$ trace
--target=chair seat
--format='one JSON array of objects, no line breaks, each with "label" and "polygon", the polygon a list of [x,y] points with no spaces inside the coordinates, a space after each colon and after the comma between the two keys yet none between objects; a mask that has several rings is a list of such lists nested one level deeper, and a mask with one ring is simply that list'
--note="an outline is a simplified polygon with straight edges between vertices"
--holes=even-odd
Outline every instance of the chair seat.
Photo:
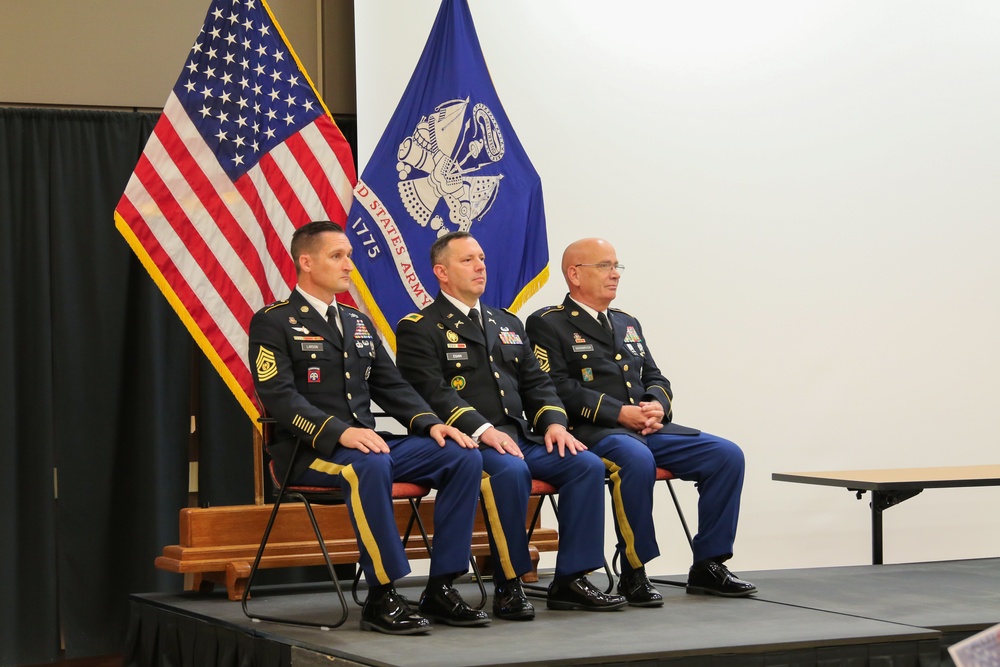
[{"label": "chair seat", "polygon": [[394,482],[392,486],[392,499],[399,499],[422,498],[430,494],[430,487],[414,483],[400,482]]},{"label": "chair seat", "polygon": [[[289,484],[286,489],[287,492],[300,493],[320,497],[325,497],[332,500],[343,499],[343,492],[342,487],[314,486]],[[404,482],[394,482],[392,486],[392,499],[413,499],[426,497],[430,492],[430,487],[420,484]],[[269,465],[269,470],[276,489],[280,488],[280,482],[273,459]]]},{"label": "chair seat", "polygon": [[536,479],[532,479],[530,495],[550,495],[558,493],[558,487],[544,481]]}]

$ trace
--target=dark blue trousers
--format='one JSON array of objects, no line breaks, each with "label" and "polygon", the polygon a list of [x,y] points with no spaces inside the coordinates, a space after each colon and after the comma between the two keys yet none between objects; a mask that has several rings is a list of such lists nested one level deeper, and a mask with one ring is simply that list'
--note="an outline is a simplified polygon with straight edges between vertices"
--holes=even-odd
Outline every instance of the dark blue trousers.
[{"label": "dark blue trousers", "polygon": [[564,577],[601,567],[604,561],[603,546],[604,525],[603,492],[605,469],[599,458],[586,451],[560,458],[556,449],[550,454],[544,446],[523,440],[518,443],[526,459],[501,454],[491,448],[482,448],[483,470],[482,492],[492,536],[491,546],[497,579],[511,580],[532,570],[525,529],[529,496],[532,478],[548,482],[559,489],[559,545],[555,577]]},{"label": "dark blue trousers", "polygon": [[666,468],[680,479],[695,482],[699,492],[698,515],[698,531],[693,540],[694,562],[713,558],[726,559],[732,555],[737,527],[745,465],[743,452],[737,445],[723,438],[702,432],[696,435],[657,433],[646,436],[647,444],[637,438],[622,434],[616,434],[605,437],[589,449],[604,460],[608,472],[619,550],[622,555],[623,568],[637,569],[659,555],[652,518],[653,488],[656,467]]},{"label": "dark blue trousers", "polygon": [[335,486],[343,488],[348,511],[358,539],[361,567],[369,585],[388,584],[408,574],[410,569],[395,521],[391,492],[392,482],[407,482],[430,486],[437,489],[435,499],[433,549],[430,571],[431,577],[458,574],[467,571],[471,554],[471,537],[482,475],[482,457],[477,449],[465,449],[449,439],[442,448],[430,437],[406,436],[399,438],[385,438],[391,449],[390,454],[366,454],[354,449],[338,446],[329,459],[318,457],[295,483],[322,486]]}]

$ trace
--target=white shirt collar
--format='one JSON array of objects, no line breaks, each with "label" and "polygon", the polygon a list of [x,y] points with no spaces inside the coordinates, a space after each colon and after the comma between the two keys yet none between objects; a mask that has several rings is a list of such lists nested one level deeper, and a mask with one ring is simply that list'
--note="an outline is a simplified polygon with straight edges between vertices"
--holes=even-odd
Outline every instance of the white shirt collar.
[{"label": "white shirt collar", "polygon": [[[599,322],[598,315],[600,311],[594,309],[577,301],[570,296],[570,300],[586,312],[592,316],[595,320]],[[605,315],[608,316],[607,312],[605,310]]]},{"label": "white shirt collar", "polygon": [[[305,299],[321,316],[326,317],[328,307],[334,304],[327,304],[313,295],[307,293],[297,285],[296,289]],[[339,318],[337,318],[338,322],[336,326],[340,327]]]},{"label": "white shirt collar", "polygon": [[[463,315],[468,316],[472,307],[468,306],[456,298],[443,291],[442,290],[441,295],[450,301]],[[483,311],[478,298],[476,303],[473,307],[477,309],[482,319],[483,316]]]}]

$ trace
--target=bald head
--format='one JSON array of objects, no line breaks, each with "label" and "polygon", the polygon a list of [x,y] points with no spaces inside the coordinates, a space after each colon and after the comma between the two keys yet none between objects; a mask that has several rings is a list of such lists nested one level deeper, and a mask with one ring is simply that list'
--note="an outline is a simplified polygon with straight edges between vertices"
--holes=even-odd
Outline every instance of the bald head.
[{"label": "bald head", "polygon": [[571,298],[599,311],[605,311],[615,297],[621,274],[616,267],[618,260],[615,250],[607,240],[597,238],[586,238],[571,243],[564,251],[562,261],[562,270]]},{"label": "bald head", "polygon": [[584,238],[571,243],[564,251],[562,259],[562,271],[565,278],[568,274],[568,268],[578,264],[605,261],[602,259],[588,259],[589,257],[606,255],[615,256],[614,248],[606,240],[598,238]]}]

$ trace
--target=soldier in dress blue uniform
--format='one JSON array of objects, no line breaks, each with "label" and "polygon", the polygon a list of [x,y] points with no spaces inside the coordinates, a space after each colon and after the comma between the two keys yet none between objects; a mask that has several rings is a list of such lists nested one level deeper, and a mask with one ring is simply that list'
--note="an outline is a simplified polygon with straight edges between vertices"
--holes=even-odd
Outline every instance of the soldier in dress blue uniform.
[{"label": "soldier in dress blue uniform", "polygon": [[567,410],[573,434],[604,459],[610,475],[613,507],[623,568],[618,591],[627,596],[643,590],[647,597],[659,596],[645,575],[645,563],[659,555],[652,519],[652,500],[656,466],[666,468],[679,478],[696,482],[699,491],[698,532],[693,541],[694,559],[687,582],[687,592],[736,597],[754,594],[757,587],[734,576],[723,563],[733,555],[744,472],[743,450],[729,440],[672,423],[671,385],[657,367],[639,321],[628,313],[608,307],[616,295],[623,268],[611,244],[601,239],[584,239],[571,244],[563,254],[562,269],[570,292],[563,304],[539,310],[529,317],[526,327],[541,367],[548,371]]},{"label": "soldier in dress blue uniform", "polygon": [[466,232],[454,232],[440,237],[431,248],[431,265],[442,289],[433,303],[420,312],[405,317],[397,325],[397,362],[404,377],[424,396],[442,419],[476,439],[482,451],[484,472],[481,490],[489,523],[496,589],[493,605],[494,616],[515,621],[534,618],[534,610],[523,593],[518,577],[531,570],[525,526],[532,477],[544,480],[560,489],[559,533],[560,539],[555,576],[547,595],[548,609],[615,610],[628,603],[622,596],[606,594],[592,586],[584,574],[603,565],[604,505],[604,464],[567,431],[567,415],[547,374],[539,368],[520,320],[511,313],[480,303],[487,277],[484,252],[477,241]]},{"label": "soldier in dress blue uniform", "polygon": [[[277,423],[270,452],[281,475],[291,466],[291,480],[298,484],[341,487],[358,540],[361,566],[370,588],[362,613],[361,628],[391,634],[425,633],[430,629],[429,617],[453,625],[484,625],[491,621],[486,613],[470,608],[451,585],[454,577],[467,570],[471,548],[471,538],[483,460],[473,440],[453,427],[444,424],[401,376],[383,346],[370,319],[354,309],[336,304],[335,296],[349,288],[352,265],[350,242],[338,225],[323,220],[306,224],[294,233],[291,248],[299,283],[287,300],[262,308],[252,319],[249,331],[249,358],[258,397]],[[434,548],[428,582],[416,613],[395,590],[392,582],[410,572],[394,516],[390,487],[395,480],[436,487]],[[392,436],[376,433],[371,400],[403,424],[411,435]],[[297,457],[291,461],[296,439],[303,441]]]}]

